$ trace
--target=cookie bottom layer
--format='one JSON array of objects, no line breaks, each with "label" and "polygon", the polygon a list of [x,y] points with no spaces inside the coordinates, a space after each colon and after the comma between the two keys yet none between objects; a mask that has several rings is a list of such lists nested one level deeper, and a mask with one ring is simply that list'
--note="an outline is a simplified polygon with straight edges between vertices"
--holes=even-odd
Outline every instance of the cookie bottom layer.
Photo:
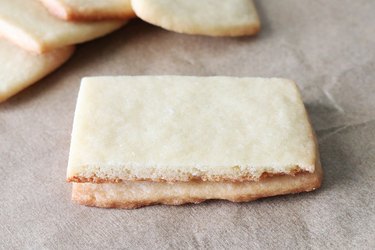
[{"label": "cookie bottom layer", "polygon": [[286,175],[269,177],[259,181],[237,182],[187,182],[165,183],[146,181],[132,181],[117,183],[105,183],[101,184],[85,183],[73,183],[72,200],[82,205],[111,208],[120,208],[131,209],[154,204],[179,205],[186,203],[199,203],[206,200],[213,199],[217,199],[228,200],[234,202],[245,202],[265,197],[295,193],[312,191],[320,187],[322,179],[322,170],[320,165],[317,165],[314,173],[301,173],[294,176]]}]

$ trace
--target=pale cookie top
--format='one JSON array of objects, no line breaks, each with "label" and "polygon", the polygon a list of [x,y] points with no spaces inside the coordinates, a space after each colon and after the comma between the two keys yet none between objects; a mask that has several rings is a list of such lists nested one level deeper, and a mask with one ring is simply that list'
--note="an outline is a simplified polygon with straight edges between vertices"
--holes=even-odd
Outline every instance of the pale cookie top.
[{"label": "pale cookie top", "polygon": [[0,102],[4,101],[15,94],[44,77],[65,62],[72,54],[74,50],[73,46],[64,47],[41,54],[31,53],[22,49],[8,41],[0,37]]},{"label": "pale cookie top", "polygon": [[115,18],[125,18],[132,17],[135,15],[132,9],[131,4],[131,0],[40,0],[50,11],[50,12],[59,17],[66,20],[101,20]]},{"label": "pale cookie top", "polygon": [[137,16],[145,21],[169,30],[182,33],[216,36],[236,36],[251,35],[257,33],[260,28],[260,21],[256,9],[252,0],[131,0],[133,9]]},{"label": "pale cookie top", "polygon": [[124,21],[111,21],[89,22],[67,22],[51,15],[45,7],[38,0],[2,0],[0,3],[0,33],[6,38],[26,49],[38,52],[41,52],[65,46],[83,42],[102,36],[112,31],[117,29],[123,25]]},{"label": "pale cookie top", "polygon": [[312,130],[298,89],[292,81],[281,79],[214,77],[149,76],[125,77],[101,77],[83,78],[75,112],[68,171],[68,179],[72,181],[104,181],[141,179],[162,180],[179,180],[186,181],[196,177],[205,180],[230,180],[257,179],[263,173],[289,174],[296,170],[313,172],[316,164],[316,147]]}]

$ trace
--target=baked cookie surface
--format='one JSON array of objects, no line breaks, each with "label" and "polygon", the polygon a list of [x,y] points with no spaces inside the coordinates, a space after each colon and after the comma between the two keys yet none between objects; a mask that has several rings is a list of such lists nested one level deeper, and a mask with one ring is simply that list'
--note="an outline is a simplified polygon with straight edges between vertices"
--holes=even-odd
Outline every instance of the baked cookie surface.
[{"label": "baked cookie surface", "polygon": [[32,53],[24,50],[4,39],[0,37],[0,73],[1,77],[0,86],[0,102],[5,100],[39,80],[57,68],[67,60],[73,54],[74,48],[73,46],[64,47],[41,54]]},{"label": "baked cookie surface", "polygon": [[67,22],[56,17],[50,14],[46,8],[38,1],[10,0],[12,1],[0,1],[0,34],[5,38],[22,47],[22,48],[36,52],[43,52],[57,48],[84,42],[107,34],[121,27],[126,21],[110,21],[88,22]]},{"label": "baked cookie surface", "polygon": [[136,16],[132,9],[130,0],[40,0],[48,9],[51,13],[60,18],[65,20],[84,21],[88,21],[110,19],[126,19]]},{"label": "baked cookie surface", "polygon": [[80,182],[116,182],[125,180],[178,181],[203,180],[215,181],[228,180],[236,181],[256,180],[264,174],[294,174],[300,172],[314,172],[316,161],[316,144],[314,140],[313,132],[297,87],[292,81],[280,79],[217,77],[145,76],[125,77],[96,77],[83,79],[78,99],[74,122],[68,170],[68,180]]},{"label": "baked cookie surface", "polygon": [[320,166],[316,140],[297,86],[290,80],[274,78],[196,77],[178,76],[125,76],[121,77],[91,77],[82,79],[74,121],[67,177],[73,184],[72,198],[80,204],[103,207],[133,208],[154,204],[173,204],[196,203],[209,199],[222,199],[239,202],[252,200],[263,197],[314,190],[321,185],[322,171]]},{"label": "baked cookie surface", "polygon": [[238,36],[251,35],[257,33],[260,28],[260,21],[256,9],[252,0],[224,0],[220,1],[214,0],[191,0],[187,1],[183,0],[132,0],[133,9],[137,16],[145,21],[165,29],[181,33],[214,36]]}]

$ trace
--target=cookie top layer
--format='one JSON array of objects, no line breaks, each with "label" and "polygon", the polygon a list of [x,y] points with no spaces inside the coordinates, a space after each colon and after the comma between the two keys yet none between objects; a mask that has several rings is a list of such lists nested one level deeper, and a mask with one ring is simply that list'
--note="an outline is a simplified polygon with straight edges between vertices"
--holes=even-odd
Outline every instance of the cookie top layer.
[{"label": "cookie top layer", "polygon": [[257,33],[260,28],[260,22],[254,4],[252,0],[187,0],[132,0],[132,7],[137,16],[145,21],[169,30],[182,33],[215,36],[236,36],[251,35]]},{"label": "cookie top layer", "polygon": [[30,85],[34,83],[48,74],[65,62],[72,54],[74,50],[73,46],[64,47],[41,54],[32,53],[24,50],[4,39],[0,37],[0,74],[1,78],[0,85],[0,102],[4,101]]},{"label": "cookie top layer", "polygon": [[291,80],[272,78],[195,77],[173,76],[125,76],[121,77],[92,77],[83,79],[80,90],[75,114],[68,170],[68,180],[79,182],[107,182],[125,180],[182,181],[195,179],[215,181],[228,180],[237,181],[258,179],[263,174],[293,174],[299,171],[314,172],[317,155],[313,132],[299,92],[295,84]]},{"label": "cookie top layer", "polygon": [[56,17],[50,14],[46,8],[38,1],[10,0],[12,1],[0,1],[0,34],[14,43],[17,44],[25,49],[37,52],[42,52],[65,46],[83,42],[105,35],[117,29],[123,25],[125,21],[111,21],[89,22],[67,22]]},{"label": "cookie top layer", "polygon": [[122,19],[136,16],[132,9],[130,0],[40,0],[49,10],[53,14],[60,18],[65,20],[86,21],[98,20],[111,19],[115,19],[119,18]]}]

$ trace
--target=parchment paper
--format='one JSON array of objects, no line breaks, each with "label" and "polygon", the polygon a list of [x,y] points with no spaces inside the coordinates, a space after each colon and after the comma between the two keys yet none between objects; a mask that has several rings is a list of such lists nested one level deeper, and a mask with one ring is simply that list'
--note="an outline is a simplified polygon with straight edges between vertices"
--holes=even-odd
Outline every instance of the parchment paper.
[{"label": "parchment paper", "polygon": [[[80,46],[71,60],[57,71],[0,106],[0,249],[154,249],[286,249],[375,249],[375,205],[374,201],[375,127],[375,0],[257,0],[256,4],[262,20],[262,31],[258,36],[241,38],[213,38],[172,33],[136,20],[109,36]],[[322,188],[316,192],[264,199],[242,204],[219,201],[206,202],[199,205],[174,206],[155,206],[132,210],[121,210],[90,208],[70,203],[71,186],[65,180],[73,116],[81,77],[99,75],[148,75],[152,74],[211,75],[283,77],[291,78],[298,82],[318,137],[325,178]]]}]

